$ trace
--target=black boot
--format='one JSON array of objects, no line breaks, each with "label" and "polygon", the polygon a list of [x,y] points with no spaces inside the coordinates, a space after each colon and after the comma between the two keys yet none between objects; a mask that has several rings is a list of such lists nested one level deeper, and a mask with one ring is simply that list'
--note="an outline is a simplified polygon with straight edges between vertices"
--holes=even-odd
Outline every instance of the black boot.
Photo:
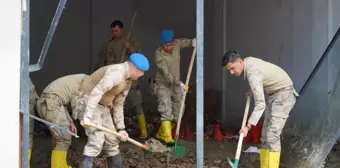
[{"label": "black boot", "polygon": [[84,154],[84,159],[82,163],[82,168],[92,168],[93,167],[94,157],[85,156]]},{"label": "black boot", "polygon": [[107,162],[108,168],[124,168],[123,165],[122,156],[119,154],[118,154],[114,156],[107,157]]}]

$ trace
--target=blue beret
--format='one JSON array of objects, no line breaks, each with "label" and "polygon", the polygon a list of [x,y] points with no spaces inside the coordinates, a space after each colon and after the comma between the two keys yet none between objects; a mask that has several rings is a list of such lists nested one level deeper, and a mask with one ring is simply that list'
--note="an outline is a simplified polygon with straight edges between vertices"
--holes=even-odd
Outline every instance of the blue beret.
[{"label": "blue beret", "polygon": [[130,62],[138,69],[142,71],[148,71],[149,69],[149,62],[147,58],[142,54],[138,53],[134,53],[130,55]]},{"label": "blue beret", "polygon": [[174,32],[171,30],[163,30],[160,35],[160,39],[161,43],[169,43],[173,41],[174,39]]}]

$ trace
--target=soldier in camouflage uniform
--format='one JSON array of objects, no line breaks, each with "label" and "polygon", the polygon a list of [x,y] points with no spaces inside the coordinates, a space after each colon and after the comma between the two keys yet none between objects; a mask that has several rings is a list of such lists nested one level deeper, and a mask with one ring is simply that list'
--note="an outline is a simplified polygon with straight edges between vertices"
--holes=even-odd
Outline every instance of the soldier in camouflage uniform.
[{"label": "soldier in camouflage uniform", "polygon": [[[249,91],[245,94],[248,96],[253,95],[255,106],[246,126],[240,130],[246,136],[251,127],[252,126],[256,126],[263,113],[265,112],[264,123],[262,130],[262,135],[261,139],[262,145],[262,149],[260,149],[260,162],[261,168],[279,168],[281,147],[280,138],[282,131],[291,110],[295,104],[297,93],[294,88],[292,80],[284,70],[273,64],[257,58],[249,57],[242,59],[238,53],[234,51],[228,51],[222,59],[221,65],[231,72],[232,75],[239,76],[243,74],[244,78],[248,80],[250,87]],[[265,93],[268,94],[268,98],[267,109],[266,107]]]},{"label": "soldier in camouflage uniform", "polygon": [[[79,90],[82,94],[79,102],[77,106],[78,118],[85,127],[86,135],[89,137],[83,151],[84,159],[82,163],[83,168],[93,168],[94,157],[98,157],[102,150],[107,157],[107,162],[108,168],[123,168],[122,159],[119,148],[120,141],[127,141],[128,137],[128,133],[125,131],[124,114],[123,107],[124,109],[124,103],[130,89],[132,81],[135,80],[144,75],[144,72],[149,70],[149,63],[147,59],[144,55],[137,53],[133,53],[128,61],[118,64],[113,64],[100,68],[89,76],[82,84]],[[97,130],[90,127],[86,127],[85,123],[91,123],[98,126],[102,126],[114,131],[117,131],[121,136],[118,137],[104,131]],[[113,117],[109,114],[111,110]]]},{"label": "soldier in camouflage uniform", "polygon": [[[100,67],[113,64],[117,64],[121,63],[123,50],[126,48],[126,52],[124,56],[123,61],[128,61],[130,54],[135,53],[140,53],[140,48],[138,43],[134,40],[128,41],[123,35],[123,27],[124,29],[123,23],[119,20],[115,20],[111,25],[112,32],[113,38],[108,42],[103,45],[100,51],[99,56],[99,60],[96,66],[96,69],[100,68]],[[146,121],[142,104],[142,96],[140,90],[139,84],[137,79],[136,81],[133,81],[129,94],[126,99],[127,99],[125,108],[129,111],[134,111],[137,115],[137,117],[139,124],[141,135],[140,133],[140,138],[144,139],[148,137]]]},{"label": "soldier in camouflage uniform", "polygon": [[[69,75],[59,78],[52,82],[45,88],[37,102],[37,111],[41,118],[45,120],[58,125],[67,129],[69,129],[73,132],[77,133],[77,129],[73,121],[73,119],[77,119],[77,116],[75,108],[78,103],[80,92],[78,91],[80,86],[83,81],[89,75],[83,74],[76,74],[74,75]],[[72,139],[71,135],[60,130],[51,128],[50,131],[52,135],[52,145],[51,164],[51,168],[71,168],[67,164],[66,158],[68,149],[71,144]],[[67,108],[69,105],[72,110],[73,118],[71,117]]]},{"label": "soldier in camouflage uniform", "polygon": [[[29,87],[30,85],[29,94],[29,112],[31,115],[35,115],[35,108],[38,97],[39,98],[36,92],[35,87],[32,82],[30,78],[29,79],[29,83],[30,81]],[[28,152],[29,162],[30,163],[31,154],[33,145],[33,135],[34,125],[34,121],[31,117],[29,120],[29,148]]]},{"label": "soldier in camouflage uniform", "polygon": [[[172,137],[171,131],[177,121],[180,109],[180,105],[183,94],[183,92],[188,90],[188,86],[185,86],[183,82],[180,81],[180,50],[183,48],[192,47],[196,47],[196,39],[175,39],[173,30],[163,30],[161,33],[161,45],[156,49],[155,54],[156,67],[157,67],[155,78],[156,83],[154,85],[156,91],[158,102],[158,110],[161,115],[161,119],[162,123],[156,136],[156,138],[165,143],[169,145],[173,145],[174,141]],[[175,124],[171,124],[172,121]]]}]

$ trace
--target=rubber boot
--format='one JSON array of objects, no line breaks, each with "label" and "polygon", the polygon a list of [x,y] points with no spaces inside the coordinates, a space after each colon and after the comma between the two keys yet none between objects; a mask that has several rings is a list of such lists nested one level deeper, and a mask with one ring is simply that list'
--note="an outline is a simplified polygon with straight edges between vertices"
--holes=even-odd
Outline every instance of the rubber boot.
[{"label": "rubber boot", "polygon": [[67,158],[66,160],[67,155],[67,151],[59,150],[52,150],[51,159],[51,168],[72,168],[72,167],[67,165]]},{"label": "rubber boot", "polygon": [[269,167],[267,168],[279,168],[280,160],[280,152],[269,152]]},{"label": "rubber boot", "polygon": [[107,157],[107,164],[108,168],[124,168],[123,164],[123,160],[121,155],[119,153],[118,155]]},{"label": "rubber boot", "polygon": [[168,145],[174,145],[174,140],[172,139],[171,130],[171,122],[169,121],[164,121],[161,123],[161,127],[160,127],[158,132],[156,136],[156,138],[164,143],[166,143]]},{"label": "rubber boot", "polygon": [[164,136],[164,134],[163,128],[162,124],[161,124],[158,131],[156,135],[156,139],[162,139],[160,138]]},{"label": "rubber boot", "polygon": [[139,123],[140,133],[141,131],[140,138],[143,139],[144,139],[148,137],[147,127],[146,122],[145,115],[143,114],[139,114],[138,116],[137,114],[137,118]]},{"label": "rubber boot", "polygon": [[32,150],[30,148],[28,151],[28,168],[30,168],[30,162]]},{"label": "rubber boot", "polygon": [[94,157],[84,156],[84,159],[82,163],[81,168],[93,168]]},{"label": "rubber boot", "polygon": [[269,149],[260,149],[260,168],[269,168]]}]

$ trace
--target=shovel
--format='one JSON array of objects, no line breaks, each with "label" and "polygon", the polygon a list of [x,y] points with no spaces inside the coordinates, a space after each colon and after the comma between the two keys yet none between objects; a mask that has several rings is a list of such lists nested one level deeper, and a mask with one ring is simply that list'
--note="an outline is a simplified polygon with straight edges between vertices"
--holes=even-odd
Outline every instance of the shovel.
[{"label": "shovel", "polygon": [[[131,33],[135,22],[135,17],[136,19],[137,12],[134,12],[134,15],[131,22],[129,31],[127,36],[127,40],[130,40]],[[122,53],[121,61],[119,62],[123,62],[124,60],[125,55],[126,51],[126,50],[125,46]]]},{"label": "shovel", "polygon": [[[231,167],[233,168],[237,168],[239,163],[239,159],[241,154],[242,144],[244,136],[243,133],[241,133],[239,139],[237,149],[235,156],[234,163],[228,158],[228,162]],[[251,97],[249,96],[248,95],[245,109],[245,111],[243,119],[242,126],[241,128],[245,127],[247,118],[248,118],[248,114],[249,110],[250,102]]]},{"label": "shovel", "polygon": [[[185,154],[185,147],[181,146],[178,145],[179,130],[180,128],[182,116],[183,116],[184,110],[185,101],[187,92],[184,92],[182,97],[180,111],[178,121],[176,126],[175,143],[171,150],[172,155],[180,157],[183,157]],[[196,54],[196,47],[194,47],[189,68],[186,79],[186,81],[185,85],[188,86],[190,79],[192,69]]]},{"label": "shovel", "polygon": [[[92,127],[97,129],[103,131],[113,134],[119,137],[121,137],[121,135],[115,131],[109,129],[104,127],[95,125],[92,123],[85,123],[81,125],[84,127]],[[145,150],[149,152],[152,152],[152,150],[148,145],[144,144],[141,143],[130,138],[128,138],[128,141],[133,144],[140,147]]]}]

